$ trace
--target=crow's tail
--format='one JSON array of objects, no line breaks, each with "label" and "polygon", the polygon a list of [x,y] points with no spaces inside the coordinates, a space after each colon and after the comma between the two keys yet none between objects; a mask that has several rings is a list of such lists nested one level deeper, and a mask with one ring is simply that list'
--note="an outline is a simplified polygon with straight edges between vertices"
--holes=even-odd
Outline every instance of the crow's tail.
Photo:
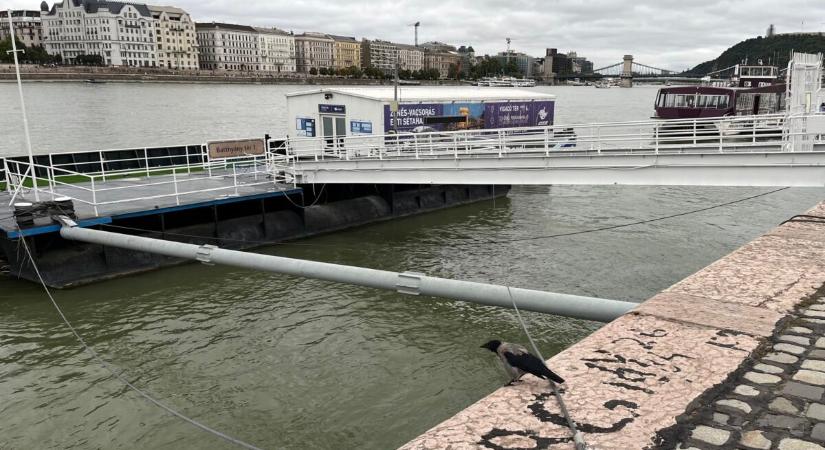
[{"label": "crow's tail", "polygon": [[561,384],[565,382],[565,380],[551,370],[547,368],[547,374],[546,372],[545,377],[549,379],[558,384]]}]

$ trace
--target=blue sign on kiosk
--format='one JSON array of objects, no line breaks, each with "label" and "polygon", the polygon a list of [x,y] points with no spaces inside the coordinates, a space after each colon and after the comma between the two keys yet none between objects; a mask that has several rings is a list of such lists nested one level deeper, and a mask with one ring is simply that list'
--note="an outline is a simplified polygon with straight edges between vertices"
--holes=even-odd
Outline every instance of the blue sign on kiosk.
[{"label": "blue sign on kiosk", "polygon": [[372,122],[368,121],[350,121],[350,130],[352,134],[372,134]]},{"label": "blue sign on kiosk", "polygon": [[342,114],[346,114],[346,109],[345,105],[339,105],[319,104],[319,112],[321,113]]},{"label": "blue sign on kiosk", "polygon": [[315,120],[310,118],[297,118],[296,123],[297,136],[308,137],[316,137],[315,128]]}]

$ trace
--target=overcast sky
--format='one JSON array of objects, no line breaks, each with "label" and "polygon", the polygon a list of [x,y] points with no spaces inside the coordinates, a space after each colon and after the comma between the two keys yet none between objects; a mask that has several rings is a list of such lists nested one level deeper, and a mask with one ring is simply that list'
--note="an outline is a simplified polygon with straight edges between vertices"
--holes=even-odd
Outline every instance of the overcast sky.
[{"label": "overcast sky", "polygon": [[[715,57],[723,50],[746,38],[763,35],[769,24],[774,23],[778,33],[800,31],[804,24],[804,31],[825,31],[825,0],[641,0],[629,1],[607,0],[364,0],[354,1],[308,0],[171,0],[168,4],[184,8],[198,21],[217,21],[264,26],[273,26],[297,32],[314,31],[368,38],[379,38],[404,43],[413,43],[413,28],[408,25],[420,20],[419,42],[436,40],[456,45],[472,45],[478,54],[493,54],[505,49],[505,37],[511,37],[512,49],[541,57],[546,47],[554,47],[564,52],[575,51],[593,61],[597,67],[619,62],[624,54],[633,54],[637,62],[663,68],[681,70]],[[38,8],[38,0],[0,0],[0,8]]]}]

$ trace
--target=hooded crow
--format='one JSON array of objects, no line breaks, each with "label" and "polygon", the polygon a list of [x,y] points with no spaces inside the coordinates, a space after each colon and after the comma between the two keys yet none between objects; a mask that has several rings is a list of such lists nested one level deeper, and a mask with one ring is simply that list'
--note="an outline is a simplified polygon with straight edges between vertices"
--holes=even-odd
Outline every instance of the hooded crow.
[{"label": "hooded crow", "polygon": [[550,370],[541,359],[529,353],[527,349],[520,345],[516,344],[508,343],[497,340],[492,340],[481,346],[481,348],[485,348],[498,355],[511,378],[510,384],[520,379],[525,373],[529,373],[539,378],[551,380],[556,383],[562,384],[565,380]]}]

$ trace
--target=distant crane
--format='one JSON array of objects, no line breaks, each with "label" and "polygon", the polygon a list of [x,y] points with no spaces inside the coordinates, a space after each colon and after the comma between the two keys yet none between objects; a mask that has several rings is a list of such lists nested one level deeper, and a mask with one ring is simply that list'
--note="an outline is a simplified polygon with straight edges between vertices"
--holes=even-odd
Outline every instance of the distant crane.
[{"label": "distant crane", "polygon": [[507,37],[506,40],[507,45],[506,50],[506,62],[509,66],[510,50],[511,38]]},{"label": "distant crane", "polygon": [[418,47],[418,29],[420,25],[420,21],[417,21],[417,22],[413,24],[409,24],[408,26],[410,26],[414,27],[415,31],[415,46]]}]

